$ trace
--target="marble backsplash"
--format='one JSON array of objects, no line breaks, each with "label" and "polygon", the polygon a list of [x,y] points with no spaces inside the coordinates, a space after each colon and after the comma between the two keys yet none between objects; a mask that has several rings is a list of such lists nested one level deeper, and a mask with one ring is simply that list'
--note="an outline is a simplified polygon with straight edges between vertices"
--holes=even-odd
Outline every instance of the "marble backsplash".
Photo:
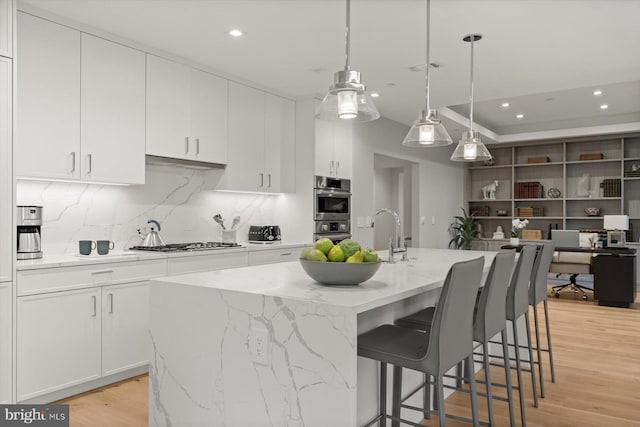
[{"label": "marble backsplash", "polygon": [[214,191],[222,174],[222,170],[202,170],[171,166],[147,164],[146,185],[121,186],[39,181],[18,181],[16,195],[17,205],[43,205],[42,248],[45,253],[74,253],[78,251],[78,240],[93,240],[106,239],[114,241],[116,250],[124,250],[141,242],[137,229],[144,229],[151,218],[162,224],[160,234],[166,243],[197,241],[221,241],[221,228],[211,217],[219,212],[229,227],[235,215],[241,217],[237,233],[237,242],[247,242],[249,225],[281,225],[284,240],[302,242],[310,241],[312,236],[311,217],[303,222],[295,204],[305,200],[300,194],[288,194],[272,195]]}]

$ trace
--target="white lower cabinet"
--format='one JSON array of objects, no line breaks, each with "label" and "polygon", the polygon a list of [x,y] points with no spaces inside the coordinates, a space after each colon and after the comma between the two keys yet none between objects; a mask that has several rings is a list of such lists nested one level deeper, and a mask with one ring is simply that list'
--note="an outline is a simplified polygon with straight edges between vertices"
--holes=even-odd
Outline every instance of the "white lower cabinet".
[{"label": "white lower cabinet", "polygon": [[101,292],[99,287],[79,290],[20,297],[17,304],[17,401],[25,400],[99,378],[101,374]]},{"label": "white lower cabinet", "polygon": [[102,287],[102,375],[105,376],[148,364],[149,340],[149,281],[129,284],[106,286]]},{"label": "white lower cabinet", "polygon": [[297,246],[295,247],[283,248],[253,251],[249,252],[249,265],[258,265],[292,261],[299,259],[299,256],[304,246]]},{"label": "white lower cabinet", "polygon": [[12,379],[12,286],[12,282],[0,283],[0,404],[11,403]]}]

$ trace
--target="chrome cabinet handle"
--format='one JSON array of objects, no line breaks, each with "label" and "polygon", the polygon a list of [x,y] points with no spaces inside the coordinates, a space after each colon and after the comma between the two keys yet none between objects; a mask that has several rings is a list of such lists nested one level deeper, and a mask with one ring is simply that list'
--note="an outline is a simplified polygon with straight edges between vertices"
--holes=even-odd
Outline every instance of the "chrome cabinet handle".
[{"label": "chrome cabinet handle", "polygon": [[260,173],[259,176],[260,174],[260,186],[261,188],[264,187],[264,173]]},{"label": "chrome cabinet handle", "polygon": [[114,270],[98,270],[100,271],[95,271],[91,272],[92,275],[99,274],[113,273]]},{"label": "chrome cabinet handle", "polygon": [[200,143],[199,138],[197,138],[195,139],[196,143],[196,155],[199,155],[200,153]]},{"label": "chrome cabinet handle", "polygon": [[334,174],[334,161],[330,161],[330,175],[333,176]]},{"label": "chrome cabinet handle", "polygon": [[336,168],[335,173],[336,177],[337,177],[339,173],[339,169],[340,163],[339,161],[336,161]]},{"label": "chrome cabinet handle", "polygon": [[75,173],[76,169],[76,152],[74,151],[75,152],[71,152],[72,160],[72,164],[71,173]]},{"label": "chrome cabinet handle", "polygon": [[271,179],[271,175],[269,172],[268,177],[268,188],[270,188],[272,184]]},{"label": "chrome cabinet handle", "polygon": [[88,170],[87,174],[91,174],[92,172],[92,154],[88,154]]},{"label": "chrome cabinet handle", "polygon": [[189,150],[189,137],[185,137],[185,154],[188,154]]},{"label": "chrome cabinet handle", "polygon": [[93,308],[92,317],[96,317],[97,315],[97,298],[96,296],[92,296],[92,300]]},{"label": "chrome cabinet handle", "polygon": [[109,293],[109,313],[113,313],[113,309],[114,297],[113,293]]},{"label": "chrome cabinet handle", "polygon": [[293,254],[290,252],[286,252],[288,253],[281,253],[280,256],[289,256]]}]

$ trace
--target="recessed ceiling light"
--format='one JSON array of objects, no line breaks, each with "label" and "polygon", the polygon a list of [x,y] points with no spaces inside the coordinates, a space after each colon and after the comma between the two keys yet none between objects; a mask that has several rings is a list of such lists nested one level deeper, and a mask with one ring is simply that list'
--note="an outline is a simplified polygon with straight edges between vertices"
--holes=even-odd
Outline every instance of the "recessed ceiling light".
[{"label": "recessed ceiling light", "polygon": [[500,105],[504,108],[506,108],[510,106],[510,103],[506,102],[504,102]]},{"label": "recessed ceiling light", "polygon": [[593,93],[594,96],[599,96],[603,94],[602,90],[595,90]]},{"label": "recessed ceiling light", "polygon": [[380,94],[377,92],[372,92],[371,95],[371,97],[375,98],[380,97]]},{"label": "recessed ceiling light", "polygon": [[609,106],[606,104],[602,104],[601,106],[600,104],[600,109],[605,110],[606,108],[607,110]]},{"label": "recessed ceiling light", "polygon": [[240,37],[244,35],[244,34],[241,30],[237,29],[233,29],[229,31],[228,34],[233,37]]},{"label": "recessed ceiling light", "polygon": [[517,114],[516,117],[517,119],[521,119],[524,118],[524,114],[520,113],[521,114]]}]

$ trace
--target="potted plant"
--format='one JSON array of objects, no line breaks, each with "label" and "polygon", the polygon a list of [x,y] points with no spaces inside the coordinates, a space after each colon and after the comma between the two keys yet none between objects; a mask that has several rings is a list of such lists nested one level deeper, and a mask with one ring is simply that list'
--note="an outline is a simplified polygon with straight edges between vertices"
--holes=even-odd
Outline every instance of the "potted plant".
[{"label": "potted plant", "polygon": [[479,232],[477,228],[477,221],[474,215],[468,215],[464,208],[462,208],[463,216],[455,216],[456,222],[452,223],[449,230],[452,232],[453,236],[449,243],[449,247],[454,247],[457,249],[470,249],[472,240],[478,236]]}]

